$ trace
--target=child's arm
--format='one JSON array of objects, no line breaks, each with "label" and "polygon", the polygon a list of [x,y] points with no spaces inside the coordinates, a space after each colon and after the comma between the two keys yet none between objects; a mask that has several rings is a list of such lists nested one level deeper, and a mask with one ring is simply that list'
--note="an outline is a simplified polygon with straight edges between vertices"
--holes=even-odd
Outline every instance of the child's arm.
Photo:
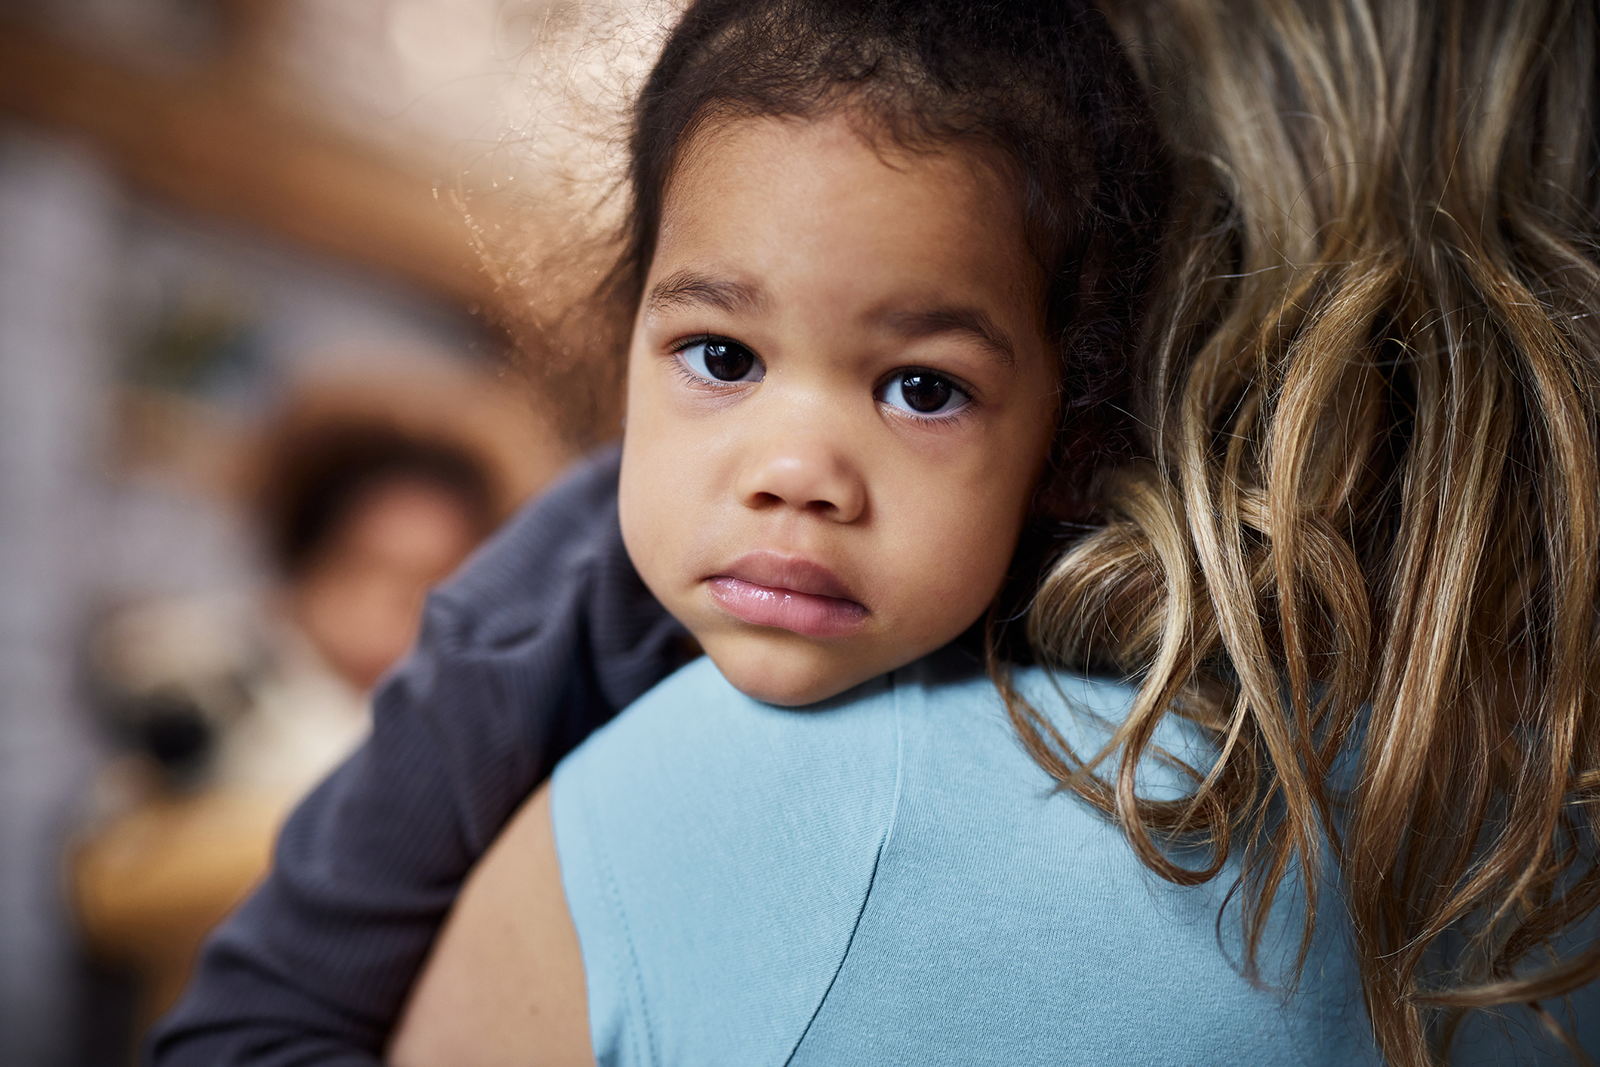
[{"label": "child's arm", "polygon": [[375,1065],[415,975],[468,869],[563,754],[685,659],[683,632],[640,584],[622,548],[616,510],[616,452],[592,461],[513,520],[430,604],[416,653],[378,693],[372,740],[301,805],[283,830],[273,870],[258,891],[208,942],[189,992],[151,1036],[151,1059],[161,1067],[297,1064]]}]

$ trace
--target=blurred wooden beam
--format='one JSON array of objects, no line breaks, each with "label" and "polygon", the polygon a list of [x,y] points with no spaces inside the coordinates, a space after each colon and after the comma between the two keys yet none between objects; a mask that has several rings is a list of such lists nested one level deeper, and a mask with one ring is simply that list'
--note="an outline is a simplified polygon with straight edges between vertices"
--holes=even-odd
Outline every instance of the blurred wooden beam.
[{"label": "blurred wooden beam", "polygon": [[71,49],[41,31],[0,18],[0,114],[86,137],[132,185],[175,204],[247,223],[298,244],[383,271],[469,305],[489,302],[491,285],[477,263],[464,219],[427,180],[303,117],[289,114],[208,74],[182,80],[130,70]]}]

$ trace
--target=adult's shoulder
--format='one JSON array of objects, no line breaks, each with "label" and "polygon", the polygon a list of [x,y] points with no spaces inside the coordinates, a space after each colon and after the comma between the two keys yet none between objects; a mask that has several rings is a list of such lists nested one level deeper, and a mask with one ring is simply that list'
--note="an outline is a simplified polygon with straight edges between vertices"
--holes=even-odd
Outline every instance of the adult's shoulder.
[{"label": "adult's shoulder", "polygon": [[[648,835],[649,824],[673,831],[667,837],[639,841],[636,853],[712,845],[725,855],[768,864],[774,834],[788,836],[795,847],[824,849],[842,839],[876,842],[885,834],[899,758],[897,694],[894,675],[875,679],[833,699],[803,708],[778,707],[749,698],[730,685],[708,658],[701,657],[656,686],[564,760],[555,776],[557,823],[581,805],[589,827],[609,840]],[[655,859],[672,861],[664,852]]]},{"label": "adult's shoulder", "polygon": [[832,701],[802,709],[777,708],[744,697],[702,658],[644,696],[561,764],[553,780],[552,815],[566,896],[583,951],[596,1053],[611,1052],[618,1062],[784,1062],[821,1002],[849,944],[893,817],[898,765],[897,693],[891,679],[879,679]]},{"label": "adult's shoulder", "polygon": [[569,758],[568,775],[590,774],[593,766],[606,778],[619,766],[659,775],[664,782],[680,777],[693,778],[706,790],[737,790],[745,780],[790,781],[810,796],[892,767],[897,675],[882,676],[829,700],[801,708],[778,707],[747,697],[729,684],[708,657],[700,657],[649,691]]}]

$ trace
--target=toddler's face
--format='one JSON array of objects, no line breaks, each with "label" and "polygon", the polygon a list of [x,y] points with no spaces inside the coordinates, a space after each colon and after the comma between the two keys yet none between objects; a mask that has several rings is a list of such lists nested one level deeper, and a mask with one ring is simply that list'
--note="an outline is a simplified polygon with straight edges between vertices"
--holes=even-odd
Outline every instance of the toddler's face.
[{"label": "toddler's face", "polygon": [[1010,185],[970,151],[912,153],[873,147],[844,113],[816,121],[747,119],[712,127],[697,136],[673,178],[631,345],[620,499],[623,535],[631,557],[651,591],[694,635],[733,685],[755,698],[789,706],[820,700],[922,656],[955,638],[981,616],[1002,582],[1053,432],[1057,370],[1043,335],[1038,271],[1025,247],[1019,198]]}]

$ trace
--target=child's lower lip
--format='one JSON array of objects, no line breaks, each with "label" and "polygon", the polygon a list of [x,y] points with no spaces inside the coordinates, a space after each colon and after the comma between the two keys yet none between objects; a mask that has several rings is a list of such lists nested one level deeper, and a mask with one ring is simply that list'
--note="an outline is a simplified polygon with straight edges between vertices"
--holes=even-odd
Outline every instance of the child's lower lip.
[{"label": "child's lower lip", "polygon": [[808,636],[824,637],[849,635],[859,630],[868,613],[864,606],[853,601],[764,586],[726,576],[716,576],[708,580],[709,591],[725,611],[747,623],[784,629]]}]

